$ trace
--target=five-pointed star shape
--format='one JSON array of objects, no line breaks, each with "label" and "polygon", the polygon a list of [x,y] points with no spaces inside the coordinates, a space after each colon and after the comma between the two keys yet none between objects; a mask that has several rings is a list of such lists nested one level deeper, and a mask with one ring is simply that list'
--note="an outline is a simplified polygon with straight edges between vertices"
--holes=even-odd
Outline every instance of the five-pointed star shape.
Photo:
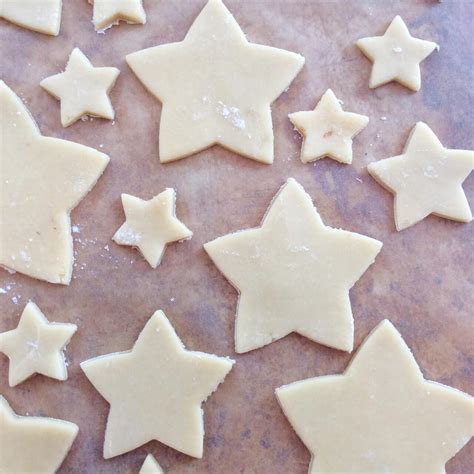
[{"label": "five-pointed star shape", "polygon": [[353,347],[353,320],[349,295],[349,290],[373,262],[382,246],[380,241],[358,234],[325,226],[313,204],[311,198],[294,179],[289,179],[274,199],[264,218],[261,227],[230,234],[205,244],[205,249],[215,264],[240,293],[237,309],[235,336],[236,352],[241,353],[262,347],[293,332],[298,333],[322,344],[342,350],[351,351]]},{"label": "five-pointed star shape", "polygon": [[313,456],[309,470],[309,474],[328,473],[445,473],[444,464],[467,443],[474,433],[474,403],[472,397],[453,388],[425,380],[410,350],[398,332],[389,321],[385,320],[376,327],[361,346],[344,374],[318,377],[292,383],[277,389],[276,394],[285,414],[293,427]]},{"label": "five-pointed star shape", "polygon": [[356,44],[361,50],[373,63],[369,86],[371,88],[375,88],[392,81],[396,81],[414,91],[419,91],[421,84],[420,63],[435,50],[440,48],[436,43],[412,37],[406,25],[400,16],[396,16],[383,36],[359,39]]},{"label": "five-pointed star shape", "polygon": [[60,380],[67,380],[67,369],[64,357],[63,351],[77,329],[76,324],[54,323],[49,323],[36,304],[30,301],[24,309],[17,328],[0,334],[0,352],[4,353],[10,359],[9,374],[9,384],[12,388],[37,373]]},{"label": "five-pointed star shape", "polygon": [[231,369],[234,362],[230,359],[199,352],[192,352],[185,349],[170,323],[162,311],[157,311],[148,321],[131,351],[111,354],[95,358],[81,363],[81,367],[93,385],[111,405],[107,423],[104,445],[104,458],[110,458],[130,451],[152,440],[156,440],[188,455],[198,458],[202,457],[204,432],[203,427],[203,412],[200,406],[217,388]]},{"label": "five-pointed star shape", "polygon": [[42,136],[31,116],[21,100],[0,80],[0,165],[1,173],[0,200],[0,265],[36,278],[55,283],[69,284],[71,278],[73,255],[69,213],[90,190],[102,173],[109,161],[108,156],[91,148],[68,141]]},{"label": "five-pointed star shape", "polygon": [[380,184],[395,194],[395,201],[394,208],[396,229],[400,231],[415,224],[431,214],[446,218],[463,222],[468,222],[472,220],[472,214],[465,194],[462,187],[463,182],[474,168],[474,151],[445,149],[432,130],[424,123],[418,122],[413,129],[405,147],[404,154],[369,164],[368,171]]},{"label": "five-pointed star shape", "polygon": [[0,395],[0,473],[32,473],[51,474],[55,473],[62,463],[78,433],[78,426],[71,422],[45,417],[19,416],[15,414],[4,397]]},{"label": "five-pointed star shape", "polygon": [[164,471],[156,460],[153,455],[149,454],[148,454],[139,472],[139,474],[164,474]]},{"label": "five-pointed star shape", "polygon": [[326,156],[346,164],[352,163],[352,139],[366,127],[369,121],[367,116],[343,111],[341,104],[331,89],[328,89],[322,97],[314,110],[293,113],[289,115],[289,119],[297,129],[304,137],[301,155],[301,160],[305,163],[317,160]]},{"label": "five-pointed star shape", "polygon": [[117,231],[112,238],[117,244],[137,247],[151,266],[155,269],[160,263],[167,244],[191,238],[193,234],[175,215],[175,207],[176,195],[174,189],[168,188],[150,200],[146,201],[127,194],[122,194],[122,202],[126,217],[126,221]]},{"label": "five-pointed star shape", "polygon": [[279,49],[250,43],[231,14],[220,0],[210,0],[196,19],[182,42],[158,46],[130,54],[126,58],[128,64],[148,90],[163,103],[161,115],[159,143],[161,162],[168,162],[189,156],[215,144],[219,144],[246,157],[265,163],[273,163],[273,132],[270,106],[290,84],[304,64],[304,58],[297,54]]},{"label": "five-pointed star shape", "polygon": [[113,86],[120,72],[116,67],[94,67],[88,59],[79,48],[74,48],[69,58],[65,72],[48,77],[41,81],[40,85],[48,92],[59,100],[61,104],[61,122],[64,127],[68,127],[85,115],[110,119],[114,119],[114,110],[108,96],[109,91]]},{"label": "five-pointed star shape", "polygon": [[130,24],[146,24],[146,14],[143,5],[142,0],[88,0],[93,6],[93,17],[92,21],[97,32],[101,32],[117,24],[122,20]]}]

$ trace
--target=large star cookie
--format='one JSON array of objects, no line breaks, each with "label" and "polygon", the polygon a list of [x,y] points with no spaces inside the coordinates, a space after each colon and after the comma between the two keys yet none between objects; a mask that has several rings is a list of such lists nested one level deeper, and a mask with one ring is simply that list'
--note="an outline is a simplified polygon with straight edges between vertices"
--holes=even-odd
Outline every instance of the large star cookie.
[{"label": "large star cookie", "polygon": [[0,265],[36,278],[55,283],[69,284],[72,275],[73,253],[69,213],[96,183],[109,161],[108,156],[91,148],[68,141],[42,136],[31,116],[22,102],[4,82],[0,82],[0,131],[2,139],[0,146],[0,164],[2,184],[0,188]]},{"label": "large star cookie", "polygon": [[120,21],[124,21],[129,24],[146,24],[146,14],[143,5],[142,0],[88,0],[93,6],[93,17],[92,21],[97,32],[101,32],[115,25],[118,25]]},{"label": "large star cookie", "polygon": [[465,194],[462,187],[463,182],[474,168],[474,151],[446,149],[440,142],[432,130],[424,123],[418,122],[413,129],[405,147],[403,154],[369,164],[368,171],[378,182],[395,194],[394,212],[396,228],[400,231],[417,223],[430,214],[434,214],[445,218],[465,222],[472,221],[472,214]]},{"label": "large star cookie", "polygon": [[295,430],[312,454],[312,459],[309,470],[309,474],[326,473],[445,473],[444,464],[467,443],[474,433],[474,403],[472,397],[453,388],[425,380],[411,352],[398,332],[389,321],[385,320],[367,337],[343,375],[323,376],[292,383],[277,389],[276,394],[285,414]]},{"label": "large star cookie", "polygon": [[129,65],[148,90],[163,103],[161,117],[159,143],[161,162],[168,162],[194,154],[215,144],[219,144],[246,157],[265,163],[272,163],[274,155],[271,105],[290,84],[304,64],[304,58],[300,55],[279,49],[250,43],[231,14],[220,0],[210,0],[196,19],[182,42],[158,46],[130,54],[126,58]]},{"label": "large star cookie", "polygon": [[293,332],[298,333],[324,345],[351,352],[353,345],[353,320],[349,295],[349,290],[373,262],[383,243],[369,237],[325,226],[310,197],[294,179],[289,179],[273,200],[260,227],[230,234],[205,244],[205,249],[215,264],[240,293],[237,309],[235,336],[236,352],[241,353],[262,347]]},{"label": "large star cookie", "polygon": [[93,385],[110,404],[104,444],[104,458],[110,458],[130,451],[152,440],[157,440],[177,450],[194,457],[201,458],[203,451],[203,413],[201,405],[217,388],[231,369],[234,362],[230,359],[199,352],[193,352],[186,350],[162,311],[157,311],[148,321],[131,351],[100,356],[81,363],[81,367]]}]

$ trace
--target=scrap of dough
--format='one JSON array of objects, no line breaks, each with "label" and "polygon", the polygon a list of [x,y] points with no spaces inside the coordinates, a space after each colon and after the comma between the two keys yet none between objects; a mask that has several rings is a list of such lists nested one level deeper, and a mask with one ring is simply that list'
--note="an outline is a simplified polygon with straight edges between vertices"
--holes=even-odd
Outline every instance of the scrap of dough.
[{"label": "scrap of dough", "polygon": [[93,6],[93,17],[92,22],[97,32],[101,32],[115,25],[118,25],[120,21],[124,21],[129,24],[146,24],[146,14],[143,5],[142,0],[88,0]]},{"label": "scrap of dough", "polygon": [[395,81],[414,91],[419,91],[421,83],[420,63],[439,47],[436,43],[412,37],[406,25],[400,16],[396,16],[383,36],[362,38],[356,43],[359,48],[373,63],[369,86],[371,88],[375,88],[390,82]]},{"label": "scrap of dough", "polygon": [[352,163],[352,139],[366,127],[369,121],[367,116],[343,111],[341,104],[331,89],[328,89],[322,97],[314,110],[293,113],[289,115],[289,119],[304,138],[301,155],[301,160],[305,163],[321,159],[327,156],[346,165]]},{"label": "scrap of dough", "polygon": [[2,139],[0,146],[0,164],[2,184],[0,188],[0,265],[36,278],[54,283],[69,284],[71,278],[73,262],[73,249],[69,213],[92,188],[108,164],[108,156],[91,148],[68,141],[42,136],[34,121],[23,103],[4,82],[0,80],[0,135]]},{"label": "scrap of dough", "polygon": [[164,474],[164,471],[154,457],[150,454],[148,454],[139,472],[139,474]]},{"label": "scrap of dough", "polygon": [[309,469],[309,474],[328,473],[444,473],[444,464],[459,451],[474,434],[474,401],[468,394],[438,383],[425,380],[410,350],[398,332],[387,319],[374,329],[361,346],[344,374],[318,377],[292,383],[277,389],[276,394],[284,412],[294,429],[312,454],[312,459]]},{"label": "scrap of dough", "polygon": [[287,89],[304,64],[304,58],[297,54],[276,48],[249,43],[236,21],[221,0],[210,0],[196,19],[182,42],[162,45],[129,54],[125,59],[139,79],[154,96],[163,103],[159,136],[160,162],[167,162],[183,158],[218,144],[244,156],[265,163],[272,163],[274,158],[272,118],[270,105]]},{"label": "scrap of dough", "polygon": [[353,319],[349,295],[350,289],[374,261],[382,246],[380,241],[358,234],[325,226],[310,197],[294,179],[289,179],[273,200],[260,227],[226,235],[204,245],[205,249],[215,264],[240,293],[237,309],[235,333],[235,351],[241,353],[262,347],[291,333],[296,332],[321,344],[350,352],[353,347]]},{"label": "scrap of dough", "polygon": [[156,268],[160,263],[167,244],[191,238],[193,234],[175,215],[175,207],[176,195],[174,189],[168,188],[150,200],[146,201],[127,194],[121,194],[122,202],[126,217],[126,221],[117,231],[113,237],[114,241],[120,245],[134,246],[138,248],[152,268]]},{"label": "scrap of dough", "polygon": [[396,228],[400,231],[415,224],[431,214],[446,218],[463,222],[468,222],[472,220],[472,214],[462,184],[474,168],[474,151],[446,149],[431,129],[424,122],[418,122],[412,130],[402,155],[393,157],[369,164],[368,171],[379,183],[395,195],[394,211]]},{"label": "scrap of dough", "polygon": [[57,36],[59,33],[61,20],[62,0],[0,0],[0,17],[22,27],[35,31],[49,35]]},{"label": "scrap of dough", "polygon": [[104,458],[107,459],[130,451],[152,440],[156,440],[190,456],[201,458],[203,451],[203,412],[201,405],[217,388],[231,369],[235,361],[230,359],[200,352],[193,352],[186,350],[163,312],[157,310],[146,324],[131,351],[104,355],[81,363],[81,367],[94,386],[110,405],[104,444]]},{"label": "scrap of dough", "polygon": [[79,48],[74,48],[69,58],[65,72],[51,76],[42,80],[39,85],[61,102],[61,122],[63,127],[68,127],[84,116],[92,116],[113,120],[114,116],[114,111],[108,95],[120,72],[116,67],[94,67],[88,59]]},{"label": "scrap of dough", "polygon": [[19,416],[15,414],[4,397],[0,395],[0,438],[1,442],[0,453],[0,473],[5,474],[32,473],[51,474],[55,473],[62,463],[70,449],[78,433],[78,426],[73,423],[53,418],[26,416]]},{"label": "scrap of dough", "polygon": [[35,374],[40,374],[63,381],[67,379],[67,369],[63,351],[77,329],[76,324],[56,323],[50,323],[46,318],[37,305],[30,301],[26,306],[22,314],[17,328],[0,334],[0,352],[4,353],[10,359],[9,372],[9,387],[14,387]]}]

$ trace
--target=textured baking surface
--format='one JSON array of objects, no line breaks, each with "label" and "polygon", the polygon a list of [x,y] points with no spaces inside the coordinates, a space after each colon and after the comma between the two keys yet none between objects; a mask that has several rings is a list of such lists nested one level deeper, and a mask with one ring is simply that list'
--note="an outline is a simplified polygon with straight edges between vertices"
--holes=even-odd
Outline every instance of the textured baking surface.
[{"label": "textured baking surface", "polygon": [[[415,121],[427,121],[447,148],[473,148],[472,117],[473,48],[470,33],[472,6],[469,1],[407,1],[227,0],[227,5],[251,41],[302,53],[307,63],[290,88],[274,105],[275,163],[271,166],[258,164],[217,147],[178,162],[161,165],[157,156],[160,103],[147,93],[125,64],[124,55],[153,45],[182,40],[205,0],[145,1],[148,19],[146,26],[120,25],[99,36],[91,25],[92,8],[84,1],[64,2],[60,37],[52,38],[0,22],[1,76],[26,102],[44,134],[73,140],[108,153],[112,160],[97,185],[72,214],[75,233],[76,266],[70,287],[56,286],[0,271],[0,331],[14,328],[27,300],[34,299],[50,321],[73,322],[80,328],[67,348],[69,380],[61,383],[38,376],[11,390],[7,382],[8,359],[0,357],[0,391],[18,414],[45,414],[77,423],[81,429],[60,473],[136,473],[150,451],[168,473],[307,473],[309,454],[282,414],[273,392],[276,386],[308,377],[342,372],[352,356],[324,347],[293,334],[264,348],[239,356],[233,353],[233,329],[237,294],[203,252],[202,243],[231,231],[258,225],[272,197],[289,176],[295,177],[312,196],[326,224],[365,234],[385,242],[380,255],[351,292],[355,326],[355,348],[378,322],[389,317],[411,348],[426,377],[474,394],[474,333],[472,309],[474,302],[474,227],[432,217],[398,234],[394,229],[392,196],[367,175],[367,163],[400,153]],[[194,460],[156,442],[106,462],[101,456],[108,405],[88,382],[78,363],[95,355],[129,349],[154,310],[163,308],[187,348],[231,356],[238,362],[225,381],[205,405],[205,444],[203,460]],[[61,129],[58,102],[39,87],[40,80],[61,70],[74,46],[80,47],[96,66],[116,66],[122,71],[110,96],[116,111],[115,123],[97,119]],[[137,251],[114,244],[110,239],[124,219],[119,193],[126,192],[148,200],[168,186],[178,189],[177,214],[195,234],[192,240],[168,247],[160,267],[153,271]],[[346,109],[370,116],[371,122],[354,142],[354,164],[348,167],[327,159],[304,166],[299,159],[301,139],[288,120],[287,113],[312,109],[328,86],[345,102]],[[368,85],[371,64],[355,46],[356,39],[383,33],[395,14],[401,14],[414,36],[438,42],[442,49],[422,63],[422,89],[415,94],[394,83],[370,92]],[[447,473],[472,473],[473,441],[447,465]],[[474,206],[474,175],[464,185],[468,198]]]}]

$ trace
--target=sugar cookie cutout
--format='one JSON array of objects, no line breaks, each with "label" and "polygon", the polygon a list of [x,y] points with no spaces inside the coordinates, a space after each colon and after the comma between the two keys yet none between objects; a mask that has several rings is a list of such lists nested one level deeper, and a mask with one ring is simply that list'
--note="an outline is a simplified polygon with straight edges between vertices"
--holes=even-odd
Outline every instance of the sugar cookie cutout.
[{"label": "sugar cookie cutout", "polygon": [[142,0],[88,0],[93,6],[93,17],[92,22],[97,32],[102,33],[107,29],[118,24],[123,21],[129,24],[146,24],[146,14],[144,9]]},{"label": "sugar cookie cutout", "polygon": [[148,454],[139,472],[139,474],[164,474],[164,471],[156,460],[153,455],[149,454]]}]

